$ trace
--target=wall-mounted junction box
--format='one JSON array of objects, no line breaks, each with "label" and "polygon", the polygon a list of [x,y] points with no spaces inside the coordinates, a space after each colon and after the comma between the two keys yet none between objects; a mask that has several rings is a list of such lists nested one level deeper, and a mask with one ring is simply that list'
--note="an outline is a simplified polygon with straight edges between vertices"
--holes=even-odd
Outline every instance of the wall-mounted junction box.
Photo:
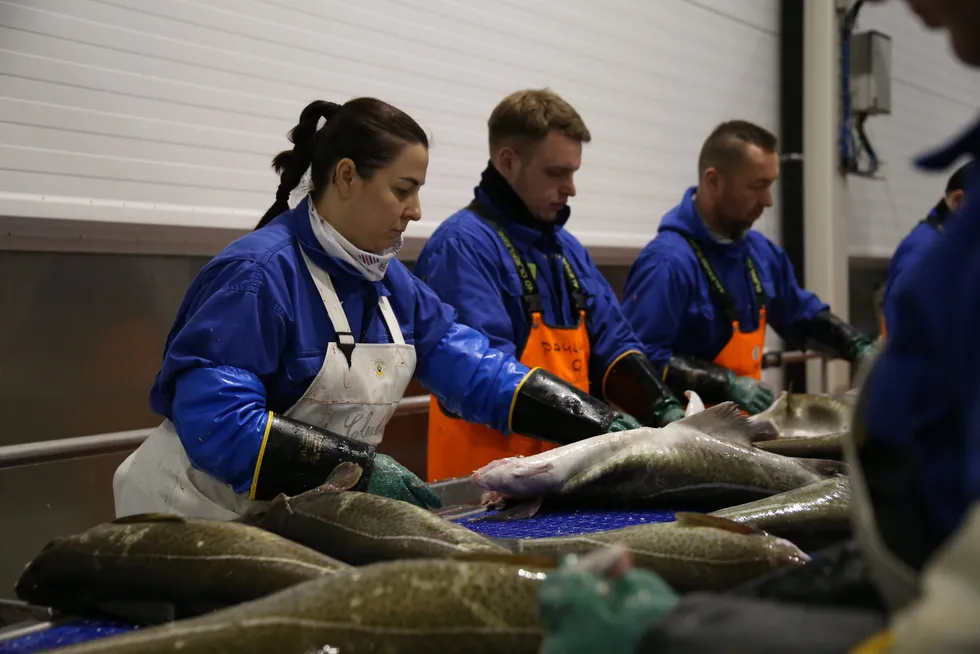
[{"label": "wall-mounted junction box", "polygon": [[851,108],[854,114],[878,115],[891,113],[891,36],[871,30],[852,35],[850,46],[850,74]]}]

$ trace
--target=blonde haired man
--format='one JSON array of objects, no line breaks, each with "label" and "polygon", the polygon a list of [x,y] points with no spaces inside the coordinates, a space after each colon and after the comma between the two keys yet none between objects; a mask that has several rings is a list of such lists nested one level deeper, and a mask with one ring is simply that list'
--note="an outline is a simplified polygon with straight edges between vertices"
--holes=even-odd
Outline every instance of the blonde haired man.
[{"label": "blonde haired man", "polygon": [[[581,164],[583,145],[591,141],[591,134],[576,110],[554,92],[546,89],[517,91],[500,101],[488,120],[490,158],[472,202],[439,226],[420,254],[414,271],[447,303],[457,309],[459,321],[485,334],[493,347],[516,356],[529,367],[543,369],[577,389],[624,411],[611,421],[603,419],[550,433],[564,433],[563,444],[603,433],[646,425],[660,426],[684,416],[681,407],[641,351],[641,346],[622,314],[616,297],[582,244],[563,228],[569,218],[568,200],[576,194],[574,176]],[[556,445],[460,420],[434,401],[429,414],[428,479],[435,480],[464,475],[496,459],[518,455],[533,455]],[[542,388],[541,405],[562,403],[560,393]]]}]

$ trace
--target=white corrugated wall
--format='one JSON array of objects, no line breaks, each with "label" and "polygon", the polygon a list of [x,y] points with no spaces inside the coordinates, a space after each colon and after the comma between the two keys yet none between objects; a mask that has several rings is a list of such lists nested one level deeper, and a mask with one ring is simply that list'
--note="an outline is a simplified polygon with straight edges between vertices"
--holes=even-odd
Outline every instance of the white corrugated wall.
[{"label": "white corrugated wall", "polygon": [[949,173],[936,175],[919,172],[911,164],[912,158],[949,140],[974,120],[980,103],[980,75],[960,64],[953,56],[944,34],[927,31],[902,2],[863,6],[859,21],[859,30],[875,29],[892,36],[892,115],[868,118],[868,134],[884,164],[879,172],[879,179],[848,178],[847,204],[848,208],[849,250],[851,256],[874,257],[890,257],[901,239],[923,218],[942,195]]},{"label": "white corrugated wall", "polygon": [[[432,163],[423,196],[425,217],[414,233],[422,237],[467,200],[487,159],[485,125],[494,103],[517,88],[551,86],[581,111],[595,137],[586,152],[570,229],[589,245],[638,247],[653,235],[660,217],[695,179],[696,154],[702,140],[717,121],[737,117],[755,120],[777,131],[777,0],[497,0],[481,3],[459,0],[57,0],[1,0],[0,11],[0,215],[248,229],[271,203],[277,183],[268,165],[273,154],[288,145],[285,136],[306,103],[317,98],[339,101],[370,94],[398,105],[416,117],[433,135]],[[762,226],[771,235],[779,220],[773,211]]]}]

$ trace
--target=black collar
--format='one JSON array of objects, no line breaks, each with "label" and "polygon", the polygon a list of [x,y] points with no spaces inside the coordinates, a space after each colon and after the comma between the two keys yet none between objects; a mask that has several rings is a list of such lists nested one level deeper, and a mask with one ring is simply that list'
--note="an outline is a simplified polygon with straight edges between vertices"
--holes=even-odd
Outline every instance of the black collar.
[{"label": "black collar", "polygon": [[559,213],[557,220],[551,224],[537,219],[531,214],[526,205],[510,184],[496,169],[491,162],[482,173],[479,189],[506,220],[526,226],[545,234],[553,234],[567,222],[571,209],[566,205]]}]

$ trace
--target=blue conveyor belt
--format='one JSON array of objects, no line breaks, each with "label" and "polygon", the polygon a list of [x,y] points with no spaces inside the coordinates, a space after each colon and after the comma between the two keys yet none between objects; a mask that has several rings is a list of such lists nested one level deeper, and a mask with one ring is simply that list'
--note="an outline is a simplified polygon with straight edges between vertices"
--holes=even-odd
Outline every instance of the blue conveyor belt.
[{"label": "blue conveyor belt", "polygon": [[674,513],[669,511],[635,510],[579,510],[562,510],[544,511],[528,519],[496,521],[486,520],[463,519],[456,521],[481,535],[497,538],[537,538],[597,532],[642,524],[670,521],[674,519]]},{"label": "blue conveyor belt", "polygon": [[123,633],[134,630],[133,626],[118,622],[99,620],[78,619],[61,623],[44,630],[21,636],[17,638],[0,642],[0,653],[5,654],[36,652],[50,650]]},{"label": "blue conveyor belt", "polygon": [[[673,520],[673,512],[662,511],[606,509],[602,510],[545,510],[530,518],[525,519],[500,521],[461,519],[456,522],[484,535],[497,538],[534,538],[596,532],[647,523]],[[0,642],[0,654],[26,654],[30,652],[40,652],[113,635],[131,630],[131,626],[116,622],[89,620],[75,620],[59,624],[48,629]]]}]

